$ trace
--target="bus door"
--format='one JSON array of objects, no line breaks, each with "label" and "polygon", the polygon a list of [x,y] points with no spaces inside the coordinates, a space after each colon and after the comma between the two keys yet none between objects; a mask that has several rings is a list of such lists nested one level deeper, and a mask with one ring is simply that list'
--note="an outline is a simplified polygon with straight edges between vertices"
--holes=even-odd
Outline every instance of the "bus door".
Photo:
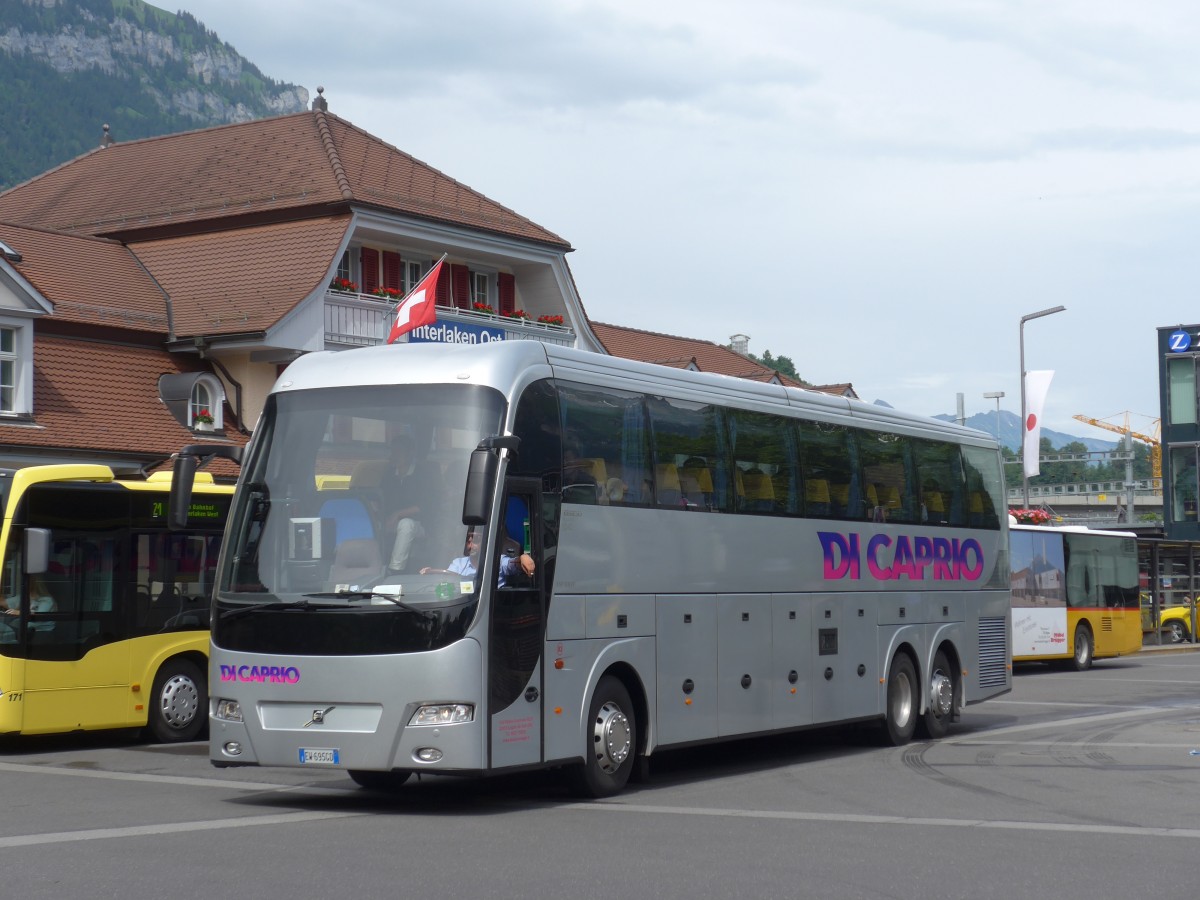
[{"label": "bus door", "polygon": [[[496,565],[491,574],[493,581],[487,669],[489,729],[489,766],[496,769],[542,761],[542,651],[545,629],[545,556],[541,539],[540,482],[536,479],[512,478],[507,481],[502,520],[495,536]],[[527,552],[535,562],[533,577],[500,572],[520,565],[505,565],[502,553],[513,559]]]}]

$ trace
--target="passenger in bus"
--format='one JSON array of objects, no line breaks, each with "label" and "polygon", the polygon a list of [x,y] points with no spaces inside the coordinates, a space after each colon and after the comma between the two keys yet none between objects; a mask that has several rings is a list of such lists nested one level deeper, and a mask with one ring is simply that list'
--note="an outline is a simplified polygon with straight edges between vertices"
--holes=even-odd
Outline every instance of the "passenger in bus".
[{"label": "passenger in bus", "polygon": [[[30,606],[31,615],[42,613],[51,613],[57,611],[57,604],[40,574],[33,574],[29,580]],[[20,615],[21,598],[19,593],[5,599],[4,616],[16,617]],[[15,622],[0,620],[4,630],[0,634],[0,642],[11,642],[15,635]],[[31,622],[29,626],[31,631],[41,631],[53,629],[54,621]]]},{"label": "passenger in bus", "polygon": [[385,522],[386,531],[395,533],[388,564],[389,573],[396,574],[406,571],[415,545],[426,536],[425,522],[435,506],[440,477],[426,461],[418,461],[413,440],[408,435],[400,435],[392,442],[392,464],[381,487],[386,511],[390,510]]}]

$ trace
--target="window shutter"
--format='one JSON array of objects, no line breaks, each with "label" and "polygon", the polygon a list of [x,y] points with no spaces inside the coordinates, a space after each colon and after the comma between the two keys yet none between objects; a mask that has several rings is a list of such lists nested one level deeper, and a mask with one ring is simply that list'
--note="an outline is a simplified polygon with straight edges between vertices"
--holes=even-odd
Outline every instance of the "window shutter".
[{"label": "window shutter", "polygon": [[437,287],[436,291],[437,299],[437,305],[448,307],[452,306],[452,292],[451,285],[452,279],[449,269],[451,268],[449,264],[444,264],[437,280]]},{"label": "window shutter", "polygon": [[502,315],[515,311],[515,277],[511,273],[498,273],[497,282],[499,305],[499,311]]},{"label": "window shutter", "polygon": [[399,254],[391,251],[384,251],[382,255],[383,263],[383,286],[402,292],[402,260]]},{"label": "window shutter", "polygon": [[470,272],[468,266],[453,264],[451,268],[451,277],[454,306],[461,309],[470,309]]},{"label": "window shutter", "polygon": [[361,261],[362,277],[361,292],[367,294],[373,293],[379,286],[379,250],[364,247],[361,251]]}]

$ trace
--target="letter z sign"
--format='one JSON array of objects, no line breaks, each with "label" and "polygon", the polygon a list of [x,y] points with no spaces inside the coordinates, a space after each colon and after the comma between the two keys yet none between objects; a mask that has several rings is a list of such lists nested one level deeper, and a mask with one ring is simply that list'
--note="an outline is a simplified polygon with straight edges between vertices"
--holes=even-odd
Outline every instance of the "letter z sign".
[{"label": "letter z sign", "polygon": [[1168,347],[1171,352],[1185,352],[1189,350],[1192,342],[1191,335],[1186,331],[1181,329],[1173,332],[1169,335],[1168,342]]}]

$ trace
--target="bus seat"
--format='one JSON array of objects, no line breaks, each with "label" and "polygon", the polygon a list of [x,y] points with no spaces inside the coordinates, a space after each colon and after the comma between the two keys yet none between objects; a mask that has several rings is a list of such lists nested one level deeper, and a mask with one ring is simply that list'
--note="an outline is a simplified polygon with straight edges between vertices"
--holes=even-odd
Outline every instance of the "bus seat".
[{"label": "bus seat", "polygon": [[743,472],[740,468],[735,468],[735,481],[736,509],[740,510],[746,508],[746,495],[745,482]]},{"label": "bus seat", "polygon": [[656,465],[656,504],[661,505],[678,505],[682,496],[679,474],[676,465],[672,463]]},{"label": "bus seat", "polygon": [[751,511],[770,511],[774,509],[775,501],[774,487],[770,477],[760,470],[750,470],[745,474],[746,496],[747,509]]},{"label": "bus seat", "polygon": [[968,501],[968,524],[972,526],[978,526],[983,524],[984,514],[984,506],[982,492],[975,491],[970,493]]},{"label": "bus seat", "polygon": [[581,460],[584,470],[588,472],[595,480],[597,485],[605,485],[608,479],[606,461],[602,458],[589,458]]},{"label": "bus seat", "polygon": [[713,481],[710,469],[705,465],[685,465],[678,473],[682,491],[690,504],[707,506],[713,493]]},{"label": "bus seat", "polygon": [[829,486],[831,512],[836,515],[843,516],[847,515],[850,505],[850,485],[848,484],[833,484]]},{"label": "bus seat", "polygon": [[890,510],[895,510],[900,509],[901,505],[900,493],[897,487],[893,485],[885,485],[881,496],[882,504]]},{"label": "bus seat", "polygon": [[338,544],[330,570],[329,580],[334,584],[356,585],[377,578],[383,571],[383,557],[378,542],[373,538],[356,538],[343,541]]},{"label": "bus seat", "polygon": [[335,536],[335,545],[340,545],[343,541],[368,538],[375,539],[375,529],[369,513],[364,503],[356,497],[344,497],[326,500],[319,509],[319,517],[333,519],[336,525]]},{"label": "bus seat", "polygon": [[923,497],[928,521],[935,523],[943,523],[947,521],[946,509],[943,494],[939,491],[924,491]]},{"label": "bus seat", "polygon": [[866,498],[867,506],[872,509],[880,505],[878,492],[874,484],[868,484],[866,488]]},{"label": "bus seat", "polygon": [[805,483],[805,492],[806,510],[809,515],[826,516],[831,513],[831,497],[828,481],[824,479],[808,479]]}]

